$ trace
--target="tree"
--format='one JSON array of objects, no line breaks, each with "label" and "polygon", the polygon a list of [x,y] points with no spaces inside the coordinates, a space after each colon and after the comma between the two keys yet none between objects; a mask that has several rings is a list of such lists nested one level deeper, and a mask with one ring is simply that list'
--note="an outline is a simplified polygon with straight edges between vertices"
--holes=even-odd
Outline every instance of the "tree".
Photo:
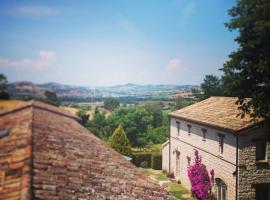
[{"label": "tree", "polygon": [[77,111],[76,114],[77,116],[81,118],[81,124],[85,126],[87,123],[89,119],[89,116],[91,115],[87,114],[88,113],[84,110],[81,110],[81,109]]},{"label": "tree", "polygon": [[204,81],[201,85],[201,88],[204,94],[202,96],[203,99],[210,98],[208,97],[215,96],[222,96],[223,94],[222,82],[219,77],[212,75],[206,75],[204,79]]},{"label": "tree", "polygon": [[147,130],[149,125],[151,125],[152,119],[152,117],[150,113],[148,113],[145,109],[134,107],[130,108],[120,108],[112,112],[113,113],[109,116],[107,121],[109,126],[111,130],[114,130],[120,123],[123,126],[127,134],[129,140],[132,146],[141,146],[143,145],[139,142],[144,140],[141,139],[139,141],[138,138],[145,137],[147,136]]},{"label": "tree", "polygon": [[92,119],[89,121],[88,122],[86,125],[87,128],[98,137],[103,139],[107,139],[111,134],[109,130],[108,131],[107,123],[105,115],[106,114],[102,112],[102,113],[97,109],[96,109]]},{"label": "tree", "polygon": [[188,168],[188,176],[190,180],[191,186],[191,191],[193,195],[195,195],[196,198],[200,200],[208,200],[212,197],[209,192],[211,189],[214,183],[214,170],[211,170],[210,175],[211,173],[211,180],[205,165],[203,164],[200,156],[197,150],[195,150],[195,163]]},{"label": "tree", "polygon": [[118,108],[120,104],[118,99],[111,97],[109,97],[105,99],[104,102],[104,107],[109,110],[112,111],[117,108]]},{"label": "tree", "polygon": [[4,76],[6,75],[0,74],[0,99],[9,99],[9,95],[7,91],[7,86],[8,82],[6,77]]},{"label": "tree", "polygon": [[119,125],[117,129],[114,132],[109,142],[110,146],[118,152],[124,155],[128,155],[127,156],[131,154],[131,149],[129,141],[127,137],[127,135],[124,130],[122,126],[123,125]]},{"label": "tree", "polygon": [[[235,6],[229,10],[229,14],[232,18],[226,25],[230,31],[236,30],[240,33],[235,40],[239,45],[238,49],[229,55],[229,60],[226,62],[221,70],[225,73],[223,77],[225,91],[228,95],[237,96],[239,100],[237,102],[245,113],[250,114],[254,119],[262,117],[269,119],[270,117],[270,41],[269,37],[270,33],[270,0],[239,0]],[[244,100],[248,97],[252,99]]]},{"label": "tree", "polygon": [[156,128],[162,125],[163,115],[161,108],[161,102],[145,102],[142,106],[145,110],[151,114],[153,119],[152,121],[152,125],[155,129]]}]

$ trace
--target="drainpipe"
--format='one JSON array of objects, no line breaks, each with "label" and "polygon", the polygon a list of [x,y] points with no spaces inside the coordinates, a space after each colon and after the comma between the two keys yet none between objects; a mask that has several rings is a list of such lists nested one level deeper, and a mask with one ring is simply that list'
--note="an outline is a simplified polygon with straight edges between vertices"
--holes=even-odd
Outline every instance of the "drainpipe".
[{"label": "drainpipe", "polygon": [[238,160],[238,155],[239,157],[238,153],[239,155],[238,149],[239,151],[239,139],[237,135],[236,136],[236,189],[235,187],[236,195],[236,200],[238,200],[238,163],[239,161]]}]

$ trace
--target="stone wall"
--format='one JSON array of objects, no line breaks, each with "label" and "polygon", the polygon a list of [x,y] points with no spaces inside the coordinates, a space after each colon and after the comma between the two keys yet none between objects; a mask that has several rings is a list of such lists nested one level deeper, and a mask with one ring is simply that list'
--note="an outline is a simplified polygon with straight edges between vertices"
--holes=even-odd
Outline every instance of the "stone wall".
[{"label": "stone wall", "polygon": [[268,139],[267,150],[267,159],[265,163],[256,163],[256,144],[254,140],[259,139],[267,140],[266,134],[269,138],[269,131],[267,131],[266,127],[262,127],[251,130],[243,135],[239,137],[239,200],[246,199],[255,199],[255,186],[259,184],[263,184],[267,183],[270,184],[270,145]]},{"label": "stone wall", "polygon": [[28,108],[23,110],[18,113],[13,112],[5,114],[0,114],[0,130],[8,130],[9,134],[1,138],[0,139],[0,200],[13,200],[18,199],[23,200],[30,199],[30,182],[31,148],[31,130],[32,114],[31,112],[32,108]]}]

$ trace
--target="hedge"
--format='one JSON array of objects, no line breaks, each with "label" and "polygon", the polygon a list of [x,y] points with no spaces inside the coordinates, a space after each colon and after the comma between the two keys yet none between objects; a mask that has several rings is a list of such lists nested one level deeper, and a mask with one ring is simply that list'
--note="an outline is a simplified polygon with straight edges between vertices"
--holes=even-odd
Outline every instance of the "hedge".
[{"label": "hedge", "polygon": [[144,152],[142,153],[134,153],[132,156],[132,162],[135,166],[140,167],[150,168],[150,167],[157,170],[161,170],[162,168],[162,156],[160,154],[154,153],[148,153]]},{"label": "hedge", "polygon": [[151,164],[151,168],[157,170],[161,170],[162,168],[162,155],[158,154],[152,154]]},{"label": "hedge", "polygon": [[[145,168],[149,168],[151,165],[151,158],[152,154],[150,153],[134,153],[132,156],[132,161],[135,166],[140,167],[141,167],[141,163],[144,162],[144,166]],[[146,163],[148,164],[145,164]]]}]

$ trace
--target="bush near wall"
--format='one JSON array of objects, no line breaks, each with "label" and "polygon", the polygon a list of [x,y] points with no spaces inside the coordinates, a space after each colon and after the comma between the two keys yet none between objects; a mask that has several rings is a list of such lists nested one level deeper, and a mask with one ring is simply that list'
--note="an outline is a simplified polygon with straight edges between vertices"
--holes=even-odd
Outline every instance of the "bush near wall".
[{"label": "bush near wall", "polygon": [[[132,162],[135,166],[140,167],[141,167],[141,163],[144,162],[144,164],[143,164],[145,168],[149,168],[151,165],[151,158],[152,154],[150,153],[136,153],[132,154]],[[146,163],[148,164],[145,164]]]},{"label": "bush near wall", "polygon": [[[133,156],[132,162],[135,166],[139,167],[150,168],[150,167],[154,169],[159,170],[162,168],[162,156],[160,154],[147,152],[148,153],[145,152],[141,153],[133,153],[132,158]],[[143,163],[143,167],[142,165]]]},{"label": "bush near wall", "polygon": [[161,170],[162,168],[162,155],[158,154],[152,154],[151,164],[151,168],[157,170]]}]

